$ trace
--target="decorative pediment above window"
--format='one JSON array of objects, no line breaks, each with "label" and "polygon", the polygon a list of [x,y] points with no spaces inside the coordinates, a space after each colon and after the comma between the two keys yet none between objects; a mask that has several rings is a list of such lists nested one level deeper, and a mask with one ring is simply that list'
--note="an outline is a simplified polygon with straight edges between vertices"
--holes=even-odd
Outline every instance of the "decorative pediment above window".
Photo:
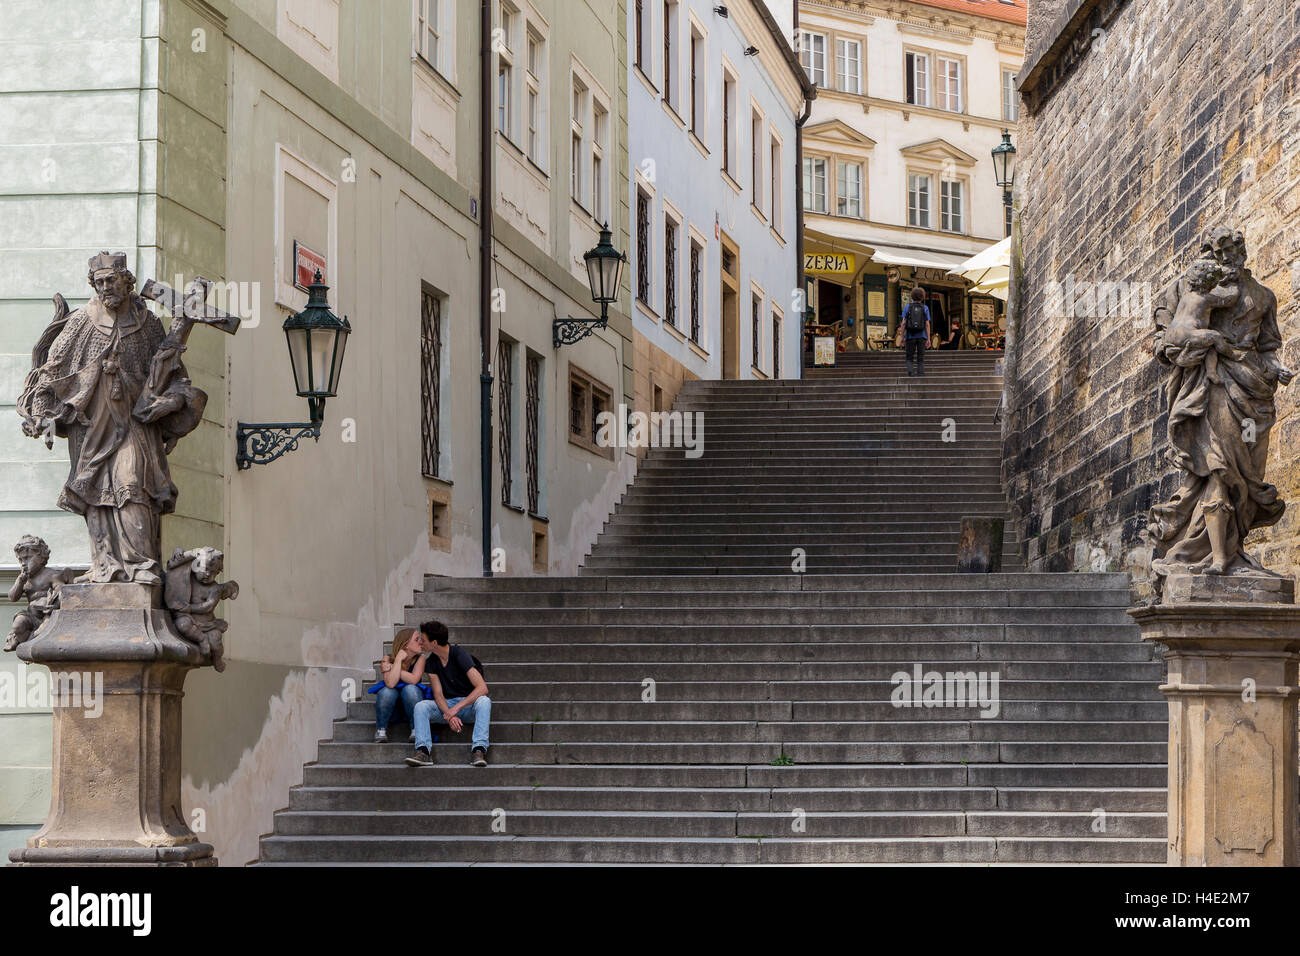
[{"label": "decorative pediment above window", "polygon": [[977,162],[975,158],[942,139],[935,139],[929,141],[900,149],[900,153],[909,160],[940,165],[949,163],[965,167],[973,167]]},{"label": "decorative pediment above window", "polygon": [[821,145],[835,147],[852,147],[868,150],[873,149],[876,144],[874,140],[839,120],[832,120],[804,128],[805,142],[814,141]]}]

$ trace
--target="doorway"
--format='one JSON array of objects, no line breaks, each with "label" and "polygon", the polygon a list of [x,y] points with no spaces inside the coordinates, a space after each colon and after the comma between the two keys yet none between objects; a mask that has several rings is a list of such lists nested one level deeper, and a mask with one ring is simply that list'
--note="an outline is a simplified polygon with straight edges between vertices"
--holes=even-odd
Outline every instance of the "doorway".
[{"label": "doorway", "polygon": [[740,379],[739,346],[739,277],[738,246],[723,232],[720,236],[721,244],[720,260],[721,290],[722,373],[724,379]]}]

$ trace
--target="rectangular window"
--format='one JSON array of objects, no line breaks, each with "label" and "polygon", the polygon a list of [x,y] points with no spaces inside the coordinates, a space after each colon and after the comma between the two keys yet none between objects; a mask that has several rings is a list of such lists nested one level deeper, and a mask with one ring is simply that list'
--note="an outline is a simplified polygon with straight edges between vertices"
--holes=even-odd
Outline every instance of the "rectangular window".
[{"label": "rectangular window", "polygon": [[1019,113],[1019,97],[1016,87],[1017,75],[1016,71],[1004,69],[1002,73],[1002,118],[1009,122],[1017,122]]},{"label": "rectangular window", "polygon": [[936,58],[937,90],[937,103],[938,108],[954,112],[962,112],[961,77],[961,60],[941,56]]},{"label": "rectangular window", "polygon": [[777,313],[773,313],[772,318],[772,354],[773,358],[772,371],[773,378],[778,380],[781,376],[781,316]]},{"label": "rectangular window", "polygon": [[780,142],[773,138],[770,142],[770,160],[769,164],[770,182],[770,224],[779,235],[782,229],[782,189],[781,185],[782,151]]},{"label": "rectangular window", "polygon": [[646,30],[644,5],[643,0],[635,0],[634,11],[634,65],[644,73],[644,62],[643,58],[645,46],[645,36]]},{"label": "rectangular window", "polygon": [[672,0],[666,0],[663,4],[664,31],[663,48],[663,99],[669,105],[675,107],[676,86],[675,82],[677,69],[676,56],[677,41],[676,37],[677,3]]},{"label": "rectangular window", "polygon": [[762,302],[761,297],[754,292],[751,296],[751,317],[752,367],[756,369],[760,368],[761,356],[761,324]]},{"label": "rectangular window", "polygon": [[826,159],[814,157],[805,157],[803,161],[803,178],[804,208],[809,211],[823,213],[827,212],[826,181]]},{"label": "rectangular window", "polygon": [[954,181],[942,180],[941,185],[941,210],[940,228],[947,231],[962,232],[963,219],[962,186],[961,181]]},{"label": "rectangular window", "polygon": [[439,62],[441,31],[440,0],[416,0],[416,46],[418,55],[436,69],[440,66]]},{"label": "rectangular window", "polygon": [[527,37],[527,50],[525,82],[526,115],[527,129],[525,139],[525,150],[528,157],[539,168],[547,168],[546,147],[545,98],[543,94],[548,73],[546,63],[545,40],[530,28]]},{"label": "rectangular window", "polygon": [[593,98],[593,128],[591,148],[592,152],[592,193],[590,209],[596,221],[603,223],[607,221],[608,215],[605,202],[606,190],[604,156],[608,123],[608,114],[604,107]]},{"label": "rectangular window", "polygon": [[930,106],[929,87],[929,59],[927,55],[908,51],[905,55],[905,70],[906,102],[913,105]]},{"label": "rectangular window", "polygon": [[703,70],[703,37],[695,31],[692,26],[690,41],[689,64],[690,71],[689,110],[690,131],[698,137],[700,130],[699,122],[702,111],[702,105],[701,101],[702,89],[699,80]]},{"label": "rectangular window", "polygon": [[510,93],[512,81],[511,77],[512,67],[503,54],[499,54],[498,75],[498,130],[509,139],[511,130]]},{"label": "rectangular window", "polygon": [[525,460],[527,491],[527,509],[532,516],[541,514],[540,489],[540,437],[543,433],[541,415],[542,357],[529,353],[526,360]]},{"label": "rectangular window", "polygon": [[678,327],[678,301],[677,270],[679,225],[670,216],[665,216],[664,268],[665,286],[664,313],[665,321],[674,327]]},{"label": "rectangular window", "polygon": [[1013,221],[1013,206],[1004,202],[1004,221],[1005,235],[1009,237],[1012,233]]},{"label": "rectangular window", "polygon": [[735,179],[735,139],[736,105],[735,100],[737,83],[729,73],[724,71],[723,78],[722,101],[722,146],[723,150],[722,169]]},{"label": "rectangular window", "polygon": [[501,481],[501,503],[507,506],[513,506],[513,477],[512,473],[513,451],[512,445],[514,413],[513,378],[514,343],[502,337],[498,342],[496,374],[498,385],[498,452]]},{"label": "rectangular window", "polygon": [[839,163],[837,175],[837,215],[862,218],[862,165]]},{"label": "rectangular window", "polygon": [[909,226],[920,228],[930,228],[930,192],[931,180],[929,175],[909,174],[908,181],[908,208]]},{"label": "rectangular window", "polygon": [[442,299],[428,289],[421,289],[421,334],[420,345],[421,367],[421,403],[422,475],[432,478],[439,477],[441,426],[442,346],[443,332]]},{"label": "rectangular window", "polygon": [[599,415],[611,409],[611,392],[609,388],[575,367],[570,365],[569,442],[612,460],[613,456],[613,447],[601,447],[596,441],[600,427]]},{"label": "rectangular window", "polygon": [[809,80],[812,85],[825,88],[826,84],[826,35],[800,31],[800,58]]},{"label": "rectangular window", "polygon": [[845,92],[856,94],[861,93],[860,48],[860,42],[852,40],[836,39],[836,63],[837,85],[838,89]]},{"label": "rectangular window", "polygon": [[588,94],[586,86],[575,74],[572,80],[571,133],[571,198],[585,208],[586,200],[584,187],[586,182],[584,174],[586,125],[585,121],[586,103]]},{"label": "rectangular window", "polygon": [[646,305],[650,305],[650,255],[649,251],[650,233],[650,198],[644,190],[637,188],[636,217],[637,299]]},{"label": "rectangular window", "polygon": [[756,110],[751,112],[751,161],[753,205],[762,212],[764,208],[763,191],[764,178],[763,173],[763,118]]},{"label": "rectangular window", "polygon": [[703,250],[698,242],[691,240],[690,247],[689,279],[690,283],[690,340],[699,345],[701,334],[701,324],[702,268]]}]

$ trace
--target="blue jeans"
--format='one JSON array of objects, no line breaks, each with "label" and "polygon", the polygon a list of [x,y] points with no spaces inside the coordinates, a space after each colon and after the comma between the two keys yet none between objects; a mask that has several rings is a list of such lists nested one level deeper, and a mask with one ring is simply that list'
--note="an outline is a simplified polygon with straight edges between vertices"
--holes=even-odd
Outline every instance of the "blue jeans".
[{"label": "blue jeans", "polygon": [[[491,708],[491,700],[486,696],[482,696],[456,715],[465,723],[473,725],[472,747],[487,750],[489,746],[489,728]],[[413,724],[416,736],[416,748],[432,749],[431,721],[446,724],[435,700],[423,700],[415,706]],[[446,699],[448,709],[454,708],[464,697]]]},{"label": "blue jeans", "polygon": [[408,721],[413,725],[416,705],[425,700],[422,690],[414,685],[408,684],[399,691],[397,688],[383,687],[378,690],[376,696],[376,729],[386,730],[400,698]]}]

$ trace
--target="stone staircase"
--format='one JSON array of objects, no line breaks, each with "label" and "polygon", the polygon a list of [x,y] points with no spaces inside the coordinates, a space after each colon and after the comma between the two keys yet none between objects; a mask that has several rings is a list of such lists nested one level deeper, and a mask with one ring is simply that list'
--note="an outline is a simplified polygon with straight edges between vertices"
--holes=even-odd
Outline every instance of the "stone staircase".
[{"label": "stone staircase", "polygon": [[[468,732],[442,735],[432,769],[407,768],[405,743],[373,744],[373,699],[351,704],[261,844],[262,864],[853,863],[1151,863],[1165,860],[1166,706],[1157,688],[1165,670],[1124,612],[1130,600],[1127,576],[1111,574],[953,574],[960,515],[1002,513],[996,478],[996,378],[988,355],[931,355],[925,380],[898,377],[898,356],[863,356],[797,383],[692,383],[676,407],[706,411],[706,454],[690,462],[678,451],[652,451],[579,577],[564,578],[426,579],[403,623],[438,617],[484,661],[494,705],[490,767],[467,766]],[[896,707],[897,674],[998,675],[998,713],[976,706]],[[941,442],[935,416],[955,418],[958,441]],[[790,551],[806,548],[807,573],[792,573]]]}]

